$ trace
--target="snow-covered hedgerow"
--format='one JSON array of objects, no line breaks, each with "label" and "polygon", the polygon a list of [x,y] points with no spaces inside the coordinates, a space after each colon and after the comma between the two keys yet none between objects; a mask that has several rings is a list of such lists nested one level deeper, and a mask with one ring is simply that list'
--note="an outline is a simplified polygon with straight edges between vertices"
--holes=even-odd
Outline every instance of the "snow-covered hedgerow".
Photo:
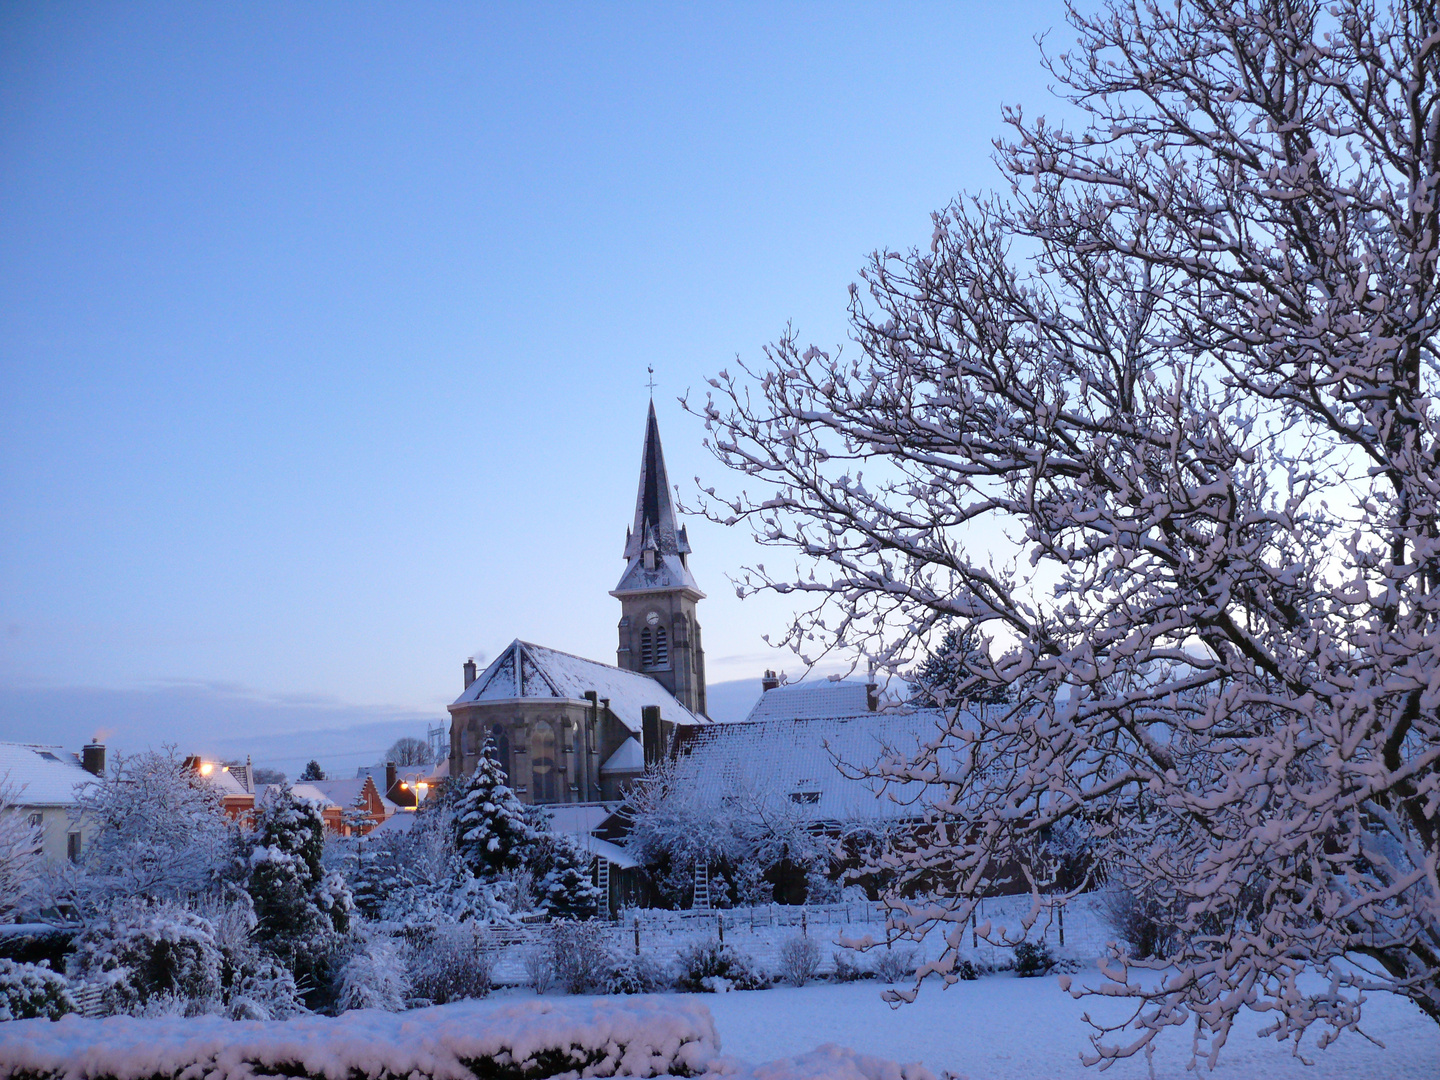
[{"label": "snow-covered hedgerow", "polygon": [[69,993],[67,982],[63,976],[44,965],[17,963],[7,959],[0,959],[0,1022],[30,1018],[55,1019],[74,1010],[74,1003]]},{"label": "snow-covered hedgerow", "polygon": [[375,1080],[404,1077],[414,1080],[474,1080],[479,1077],[533,1080],[564,1074],[651,1076],[702,1074],[716,1057],[719,1041],[709,1011],[698,1002],[642,996],[619,1002],[603,1000],[534,1000],[499,1009],[466,1002],[396,1014],[367,1010],[330,1017],[310,1015],[274,1022],[228,1021],[215,1017],[149,1019],[119,1017],[97,1020],[68,1016],[57,1022],[21,1020],[0,1029],[0,1078],[7,1080],[151,1080],[183,1074],[215,1080],[252,1080],[257,1074],[337,1080],[360,1074]]}]

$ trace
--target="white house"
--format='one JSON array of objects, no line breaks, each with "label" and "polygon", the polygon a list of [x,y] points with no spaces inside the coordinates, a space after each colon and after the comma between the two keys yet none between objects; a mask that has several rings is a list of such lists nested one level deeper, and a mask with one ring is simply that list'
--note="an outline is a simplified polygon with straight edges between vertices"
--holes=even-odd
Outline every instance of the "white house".
[{"label": "white house", "polygon": [[88,744],[79,755],[56,746],[0,742],[0,785],[9,787],[8,800],[29,818],[30,823],[40,829],[42,854],[51,861],[78,860],[91,834],[90,827],[74,820],[72,813],[77,804],[77,793],[104,773],[106,747],[97,743]]}]

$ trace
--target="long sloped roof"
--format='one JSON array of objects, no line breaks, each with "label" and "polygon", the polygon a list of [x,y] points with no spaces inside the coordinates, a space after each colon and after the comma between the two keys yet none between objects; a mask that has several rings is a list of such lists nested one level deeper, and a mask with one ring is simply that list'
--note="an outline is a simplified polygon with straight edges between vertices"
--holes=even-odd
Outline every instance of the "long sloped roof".
[{"label": "long sloped roof", "polygon": [[0,783],[7,783],[13,790],[16,803],[23,806],[65,806],[75,803],[77,785],[83,787],[97,778],[82,768],[75,754],[55,746],[0,742]]},{"label": "long sloped roof", "polygon": [[644,706],[659,706],[662,719],[678,725],[699,725],[707,722],[686,709],[659,682],[649,676],[578,657],[516,639],[500,654],[455,702],[454,706],[490,701],[525,699],[555,699],[583,702],[585,690],[594,690],[601,699],[609,698],[609,709],[633,732],[640,733]]},{"label": "long sloped roof", "polygon": [[826,821],[885,820],[917,816],[925,789],[920,783],[892,784],[882,789],[879,781],[853,777],[854,770],[874,765],[891,750],[910,755],[936,736],[944,718],[938,710],[911,711],[809,719],[776,719],[711,725],[696,733],[688,743],[689,753],[676,761],[677,786],[705,805],[733,805],[751,800],[776,801],[801,820]]},{"label": "long sloped roof", "polygon": [[869,691],[864,683],[822,680],[777,687],[763,693],[746,718],[747,721],[817,719],[865,715],[872,711],[869,702]]}]

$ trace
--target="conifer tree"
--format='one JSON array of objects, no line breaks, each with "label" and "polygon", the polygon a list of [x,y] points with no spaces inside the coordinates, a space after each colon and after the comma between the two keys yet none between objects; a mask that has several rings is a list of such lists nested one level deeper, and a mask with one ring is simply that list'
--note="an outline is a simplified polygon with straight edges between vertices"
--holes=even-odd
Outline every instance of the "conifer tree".
[{"label": "conifer tree", "polygon": [[486,740],[474,773],[461,784],[456,802],[455,825],[455,849],[478,877],[491,876],[504,870],[518,868],[527,860],[538,838],[538,833],[528,820],[525,808],[505,781],[493,740]]},{"label": "conifer tree", "polygon": [[974,626],[951,621],[938,648],[928,655],[911,677],[912,688],[910,704],[933,708],[951,707],[963,701],[985,704],[1003,703],[1008,697],[1007,688],[985,674],[993,670],[988,654]]},{"label": "conifer tree", "polygon": [[327,963],[349,926],[354,901],[341,875],[325,871],[321,863],[325,828],[321,812],[316,803],[298,798],[288,786],[278,785],[270,787],[257,805],[254,826],[245,841],[245,863],[249,873],[248,890],[256,912],[255,939],[287,965],[300,983],[316,991],[328,983]]},{"label": "conifer tree", "polygon": [[567,836],[550,834],[541,839],[534,868],[539,879],[536,889],[541,908],[552,918],[584,920],[596,917],[609,900],[592,879],[589,870],[591,859]]}]

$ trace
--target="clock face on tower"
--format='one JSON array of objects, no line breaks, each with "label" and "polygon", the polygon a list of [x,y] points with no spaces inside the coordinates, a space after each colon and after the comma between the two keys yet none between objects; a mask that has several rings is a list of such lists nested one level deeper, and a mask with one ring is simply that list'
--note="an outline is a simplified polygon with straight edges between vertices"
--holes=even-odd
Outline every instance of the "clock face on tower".
[{"label": "clock face on tower", "polygon": [[650,626],[654,626],[658,625],[660,618],[659,613],[652,611],[646,615],[646,621]]}]

